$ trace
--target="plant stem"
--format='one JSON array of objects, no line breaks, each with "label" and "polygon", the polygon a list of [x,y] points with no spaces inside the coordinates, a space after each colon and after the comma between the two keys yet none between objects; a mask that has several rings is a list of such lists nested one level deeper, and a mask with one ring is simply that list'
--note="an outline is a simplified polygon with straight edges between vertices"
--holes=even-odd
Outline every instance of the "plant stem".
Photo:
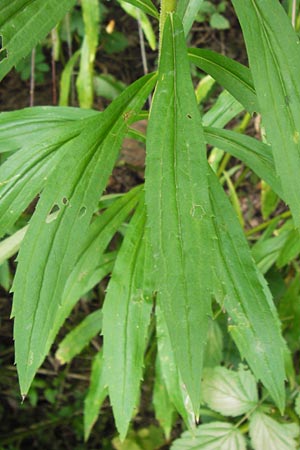
[{"label": "plant stem", "polygon": [[291,212],[289,211],[285,211],[279,215],[257,226],[246,232],[246,236],[249,236],[254,234],[266,228],[271,224],[282,219],[283,219],[291,217]]}]

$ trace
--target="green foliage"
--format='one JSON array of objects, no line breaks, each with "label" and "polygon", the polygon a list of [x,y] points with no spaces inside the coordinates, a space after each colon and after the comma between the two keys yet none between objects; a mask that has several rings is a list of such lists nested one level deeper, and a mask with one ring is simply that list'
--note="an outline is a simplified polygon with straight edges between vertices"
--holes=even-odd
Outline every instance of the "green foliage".
[{"label": "green foliage", "polygon": [[[61,80],[60,107],[41,107],[0,114],[0,151],[3,155],[0,174],[0,282],[7,290],[10,285],[8,259],[18,251],[16,273],[13,284],[13,309],[16,362],[22,396],[28,393],[32,406],[38,402],[37,385],[30,388],[61,327],[78,300],[110,275],[103,304],[69,333],[59,345],[56,356],[63,363],[69,362],[101,331],[101,348],[92,359],[91,381],[84,405],[84,436],[88,440],[105,398],[109,396],[119,436],[111,442],[115,449],[148,449],[163,445],[162,430],[155,427],[133,431],[128,428],[139,408],[141,379],[151,379],[155,365],[154,412],[166,436],[170,436],[174,418],[179,414],[188,430],[173,444],[172,449],[244,450],[250,441],[254,450],[267,448],[296,449],[298,436],[295,411],[299,416],[299,376],[294,373],[290,352],[299,352],[299,200],[299,81],[300,65],[299,42],[286,13],[277,0],[232,0],[244,33],[251,68],[209,50],[187,48],[186,37],[199,11],[208,15],[212,26],[223,29],[228,25],[222,15],[226,3],[215,6],[210,2],[193,0],[171,1],[163,0],[161,16],[150,0],[131,0],[124,8],[140,21],[151,46],[155,46],[153,28],[146,14],[160,19],[158,72],[146,75],[126,87],[110,76],[95,76],[94,64],[99,41],[111,54],[126,45],[123,34],[98,33],[102,18],[98,0],[81,1],[83,17],[75,27],[80,39],[80,48],[66,64]],[[0,23],[1,43],[0,79],[28,53],[65,14],[75,1],[46,2],[18,0],[14,2],[4,1]],[[126,135],[133,136],[146,144],[145,184],[116,197],[102,196]],[[245,220],[241,212],[238,187],[243,175],[251,171],[269,185],[269,194],[264,193],[262,207],[265,222],[252,230],[244,230]],[[223,128],[244,110],[261,114],[266,131],[266,142]],[[216,82],[224,88],[208,111],[202,117],[197,100],[210,100],[211,90],[199,84],[196,97],[191,77],[190,62],[212,77],[208,83],[210,87]],[[101,113],[90,110],[95,90],[101,92],[108,85],[111,104]],[[79,74],[76,81],[81,109],[67,107],[73,71],[79,60]],[[289,204],[291,211],[269,220],[279,199]],[[148,118],[147,137],[129,127],[142,118]],[[48,403],[56,403],[59,389],[45,387],[44,396]],[[264,230],[250,250],[245,237]],[[226,366],[237,367],[243,357],[251,369],[228,370]],[[153,90],[154,94],[149,114],[142,109]],[[23,213],[33,200],[38,204],[32,214]],[[243,163],[229,165],[230,154]],[[225,182],[230,191],[229,200],[222,186]],[[281,284],[273,282],[275,269]],[[213,148],[207,158],[206,142]],[[239,167],[245,167],[243,174],[237,175]],[[290,383],[289,389],[284,389],[287,377]],[[202,423],[196,428],[195,424],[200,416]]]}]

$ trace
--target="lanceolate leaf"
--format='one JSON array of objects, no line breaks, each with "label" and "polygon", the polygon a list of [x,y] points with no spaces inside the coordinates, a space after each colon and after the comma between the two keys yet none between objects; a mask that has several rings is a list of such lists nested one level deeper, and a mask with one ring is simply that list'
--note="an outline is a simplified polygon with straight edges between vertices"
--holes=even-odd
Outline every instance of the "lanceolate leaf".
[{"label": "lanceolate leaf", "polygon": [[[131,120],[142,106],[154,83],[153,74],[139,80],[132,85],[101,114],[91,118],[88,124],[79,136],[66,146],[63,159],[49,178],[40,199],[19,254],[17,271],[14,286],[14,298],[16,357],[22,395],[26,394],[36,371],[42,362],[49,349],[48,338],[55,321],[66,282],[81,251],[92,216],[117,156],[122,139]],[[50,212],[56,210],[55,220],[49,221],[48,217]]]},{"label": "lanceolate leaf", "polygon": [[148,223],[153,248],[154,264],[157,268],[158,292],[157,299],[166,320],[177,364],[188,394],[191,398],[195,415],[199,413],[200,395],[200,382],[204,349],[206,340],[211,299],[210,292],[211,285],[209,272],[210,262],[210,250],[208,244],[211,235],[208,184],[207,180],[208,170],[200,118],[190,77],[188,61],[183,29],[177,15],[170,14],[166,19],[159,70],[159,77],[150,114],[147,135],[146,182],[145,186]]},{"label": "lanceolate leaf", "polygon": [[191,62],[204,71],[209,74],[223,87],[227,90],[250,112],[258,112],[259,108],[250,70],[245,66],[225,56],[212,51],[211,50],[190,48],[189,51],[189,57]]},{"label": "lanceolate leaf", "polygon": [[96,421],[98,417],[101,406],[103,402],[108,394],[107,386],[104,378],[103,363],[103,354],[101,350],[94,358],[92,365],[90,384],[85,400],[84,405],[84,433],[85,441],[87,441],[93,426]]},{"label": "lanceolate leaf", "polygon": [[179,0],[177,3],[177,12],[182,22],[185,34],[186,36],[190,30],[191,27],[200,8],[200,6],[203,0]]},{"label": "lanceolate leaf", "polygon": [[60,343],[55,355],[62,365],[72,360],[75,356],[81,352],[84,347],[88,345],[92,338],[93,338],[100,333],[102,326],[102,310],[98,310],[88,315],[78,326],[76,326],[71,332],[70,331]]},{"label": "lanceolate leaf", "polygon": [[150,269],[145,263],[145,242],[144,238],[145,224],[145,214],[144,199],[142,199],[130,223],[116,261],[108,289],[103,309],[104,362],[105,366],[105,378],[108,384],[109,394],[113,408],[116,424],[122,440],[126,435],[128,427],[138,400],[140,381],[142,377],[145,346],[152,307],[151,296],[151,292],[146,292],[143,288]]},{"label": "lanceolate leaf", "polygon": [[50,32],[53,27],[59,22],[70,8],[75,4],[76,0],[53,0],[49,1],[39,0],[1,0],[0,31],[0,36],[2,36],[2,41],[3,49],[0,48],[0,80],[7,74],[12,67],[16,65],[21,58],[26,56],[34,46]]},{"label": "lanceolate leaf", "polygon": [[214,252],[216,268],[215,291],[217,299],[227,312],[229,316],[229,330],[242,356],[245,357],[256,377],[262,381],[281,410],[283,410],[285,397],[284,388],[285,373],[284,368],[284,344],[280,332],[280,325],[270,292],[265,281],[253,262],[245,237],[236,217],[229,205],[229,201],[225,196],[216,177],[212,171],[210,180],[211,190],[211,202],[213,211],[215,231],[215,248]]},{"label": "lanceolate leaf", "polygon": [[278,0],[232,0],[242,26],[247,48],[252,75],[268,140],[272,146],[276,169],[280,179],[286,201],[289,205],[293,214],[296,227],[300,227],[300,204],[299,200],[300,184],[300,87],[299,83],[300,63],[300,41],[289,20],[283,8]]},{"label": "lanceolate leaf", "polygon": [[126,2],[141,9],[141,10],[158,19],[159,18],[159,14],[156,8],[152,2],[151,0],[126,0]]},{"label": "lanceolate leaf", "polygon": [[208,144],[215,146],[229,153],[242,161],[260,177],[265,180],[280,197],[283,198],[283,194],[280,183],[276,174],[271,147],[255,139],[245,135],[227,130],[209,127],[204,127],[204,134]]}]

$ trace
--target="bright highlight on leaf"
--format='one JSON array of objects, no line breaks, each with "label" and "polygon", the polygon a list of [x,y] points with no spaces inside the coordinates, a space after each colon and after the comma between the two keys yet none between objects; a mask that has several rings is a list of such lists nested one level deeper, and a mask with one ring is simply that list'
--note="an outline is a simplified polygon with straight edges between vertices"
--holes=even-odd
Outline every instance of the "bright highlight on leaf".
[{"label": "bright highlight on leaf", "polygon": [[258,401],[256,382],[252,374],[247,370],[241,367],[237,372],[229,370],[224,367],[216,367],[213,369],[206,369],[203,374],[202,391],[203,399],[209,407],[225,416],[239,416],[251,411]]}]

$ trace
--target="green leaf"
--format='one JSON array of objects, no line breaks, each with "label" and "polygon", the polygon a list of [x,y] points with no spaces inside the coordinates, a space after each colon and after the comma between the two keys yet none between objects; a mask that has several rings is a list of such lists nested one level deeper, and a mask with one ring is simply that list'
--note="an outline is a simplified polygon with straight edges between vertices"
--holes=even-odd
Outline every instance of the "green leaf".
[{"label": "green leaf", "polygon": [[229,29],[230,27],[230,23],[223,15],[216,12],[217,13],[212,14],[212,15],[210,19],[210,25],[211,27],[216,29],[221,30]]},{"label": "green leaf", "polygon": [[66,336],[60,343],[56,352],[55,356],[59,361],[62,364],[69,362],[77,355],[87,346],[93,337],[100,333],[102,326],[102,310],[98,310],[90,314],[77,326],[70,332]]},{"label": "green leaf", "polygon": [[281,250],[277,260],[277,265],[279,268],[283,267],[297,257],[300,252],[300,236],[298,228],[293,230],[290,230],[290,232]]},{"label": "green leaf", "polygon": [[176,361],[184,384],[193,404],[194,413],[198,416],[200,400],[200,382],[204,349],[207,336],[208,318],[211,312],[210,277],[210,252],[207,243],[211,234],[207,174],[208,170],[201,122],[191,80],[183,30],[180,22],[176,14],[170,14],[166,18],[159,68],[159,77],[150,113],[147,136],[146,182],[145,186],[148,223],[153,248],[154,264],[157,269],[157,279],[158,289],[157,300],[163,312],[168,328]]},{"label": "green leaf", "polygon": [[272,152],[269,146],[251,137],[232,131],[209,127],[205,127],[204,130],[205,138],[208,144],[215,146],[229,153],[242,161],[260,177],[267,181],[274,191],[282,198],[283,194],[280,183],[276,174]]},{"label": "green leaf", "polygon": [[53,27],[59,22],[70,8],[75,4],[75,0],[52,0],[48,3],[43,0],[1,0],[1,6],[0,29],[0,36],[2,36],[2,48],[0,48],[0,80],[24,57],[28,54],[33,47],[50,32]]},{"label": "green leaf", "polygon": [[126,87],[124,83],[115,79],[116,78],[109,74],[106,75],[98,75],[94,77],[94,87],[96,96],[101,96],[110,100],[114,100]]},{"label": "green leaf", "polygon": [[60,85],[59,102],[59,106],[68,106],[69,102],[69,98],[71,86],[72,77],[74,72],[74,68],[78,61],[80,54],[80,49],[74,53],[68,61],[63,70],[60,76]]},{"label": "green leaf", "polygon": [[153,403],[155,412],[155,416],[158,421],[160,425],[163,429],[166,437],[166,439],[170,439],[170,435],[172,428],[175,409],[171,401],[162,375],[162,371],[160,365],[160,360],[157,356],[156,361],[156,365],[153,395]]},{"label": "green leaf", "polygon": [[148,14],[156,18],[157,19],[159,18],[159,14],[156,8],[152,2],[151,0],[126,0],[126,3],[128,3],[138,8],[139,8],[147,14]]},{"label": "green leaf", "polygon": [[279,320],[267,284],[255,266],[242,230],[234,213],[214,173],[211,172],[210,184],[211,188],[211,203],[213,211],[215,232],[215,248],[213,253],[215,258],[215,295],[218,302],[227,311],[229,318],[229,330],[242,356],[245,357],[255,376],[263,382],[279,408],[283,411],[285,398],[284,385],[285,374],[284,367],[284,343],[281,336]]},{"label": "green leaf", "polygon": [[209,126],[213,127],[222,128],[231,120],[237,115],[244,110],[243,106],[227,91],[223,91],[219,96],[217,100],[213,106],[204,114],[202,120],[203,126]]},{"label": "green leaf", "polygon": [[[267,220],[273,212],[275,212],[280,200],[273,188],[262,179],[261,186],[261,209],[262,215],[264,220]],[[275,168],[274,166],[274,175],[276,175]],[[278,182],[278,178],[277,176],[277,180]]]},{"label": "green leaf", "polygon": [[145,13],[138,8],[125,1],[118,0],[121,6],[124,10],[126,12],[140,22],[141,27],[150,47],[152,50],[156,50],[156,39],[155,34],[150,21]]},{"label": "green leaf", "polygon": [[[154,84],[155,77],[151,75],[138,80],[126,90],[102,113],[88,119],[82,132],[65,146],[64,158],[49,177],[29,226],[18,257],[18,266],[14,284],[14,304],[15,324],[14,331],[16,346],[16,359],[22,395],[26,394],[36,371],[42,362],[50,347],[49,336],[58,316],[65,284],[83,247],[91,219],[115,161],[124,135],[130,122],[143,104]],[[58,210],[54,220],[48,221],[48,215],[54,209]]]},{"label": "green leaf", "polygon": [[152,292],[147,290],[147,280],[149,269],[148,262],[145,257],[146,243],[144,238],[145,214],[144,201],[142,199],[129,225],[123,242],[118,254],[111,279],[109,283],[103,309],[104,360],[105,364],[105,377],[108,383],[109,394],[116,424],[121,440],[125,438],[134,410],[137,406],[139,393],[140,381],[142,377],[144,353],[146,345],[146,341],[152,306],[151,298]]},{"label": "green leaf", "polygon": [[182,21],[183,26],[185,35],[187,35],[190,30],[192,25],[199,10],[203,1],[204,0],[180,0],[179,2],[178,0],[177,10],[176,10],[179,16],[179,17]]},{"label": "green leaf", "polygon": [[100,113],[91,112],[83,116],[82,112],[74,108],[69,108],[38,107],[14,112],[0,113],[0,151],[14,152],[0,167],[0,236],[4,235],[10,228],[29,204],[43,188],[52,172],[65,154],[66,148],[84,129],[88,125],[88,121]]},{"label": "green leaf", "polygon": [[299,427],[296,423],[288,424],[283,424],[276,421],[264,413],[258,411],[253,414],[250,419],[250,431],[251,443],[254,450],[296,450],[298,445],[295,439],[299,436]]},{"label": "green leaf", "polygon": [[222,352],[223,344],[223,339],[222,332],[218,324],[215,320],[209,320],[209,325],[208,329],[207,342],[205,350],[204,363],[204,367],[213,367],[220,364],[223,358]]},{"label": "green leaf", "polygon": [[259,108],[256,94],[253,83],[251,72],[247,67],[225,56],[210,50],[202,49],[190,48],[188,52],[189,56],[191,62],[204,71],[209,74],[223,87],[227,90],[250,112],[258,112]]},{"label": "green leaf", "polygon": [[205,369],[202,384],[202,389],[203,399],[210,408],[220,413],[224,416],[232,416],[234,417],[245,414],[252,410],[258,402],[257,388],[255,379],[251,373],[242,367],[241,366],[237,372],[219,366],[212,369]]},{"label": "green leaf", "polygon": [[176,364],[174,356],[174,352],[171,343],[170,337],[164,316],[159,305],[156,305],[156,330],[158,351],[158,355],[162,379],[165,384],[170,400],[178,412],[182,417],[186,425],[189,429],[193,429],[195,426],[195,419],[190,398],[185,389]]},{"label": "green leaf", "polygon": [[300,394],[299,392],[296,398],[295,405],[295,410],[298,416],[300,417]]},{"label": "green leaf", "polygon": [[107,386],[105,382],[103,371],[103,355],[101,350],[93,359],[91,374],[89,389],[85,398],[84,405],[84,437],[86,442],[90,435],[92,429],[98,417],[101,406],[103,402],[108,394]]},{"label": "green leaf", "polygon": [[19,250],[21,243],[24,238],[25,235],[28,228],[28,226],[25,226],[4,240],[0,242],[0,265],[12,256]]},{"label": "green leaf", "polygon": [[9,265],[7,261],[4,261],[4,262],[0,264],[0,286],[1,286],[7,291],[8,291],[11,285],[11,281],[10,270]]},{"label": "green leaf", "polygon": [[212,423],[201,425],[199,426],[194,433],[188,432],[183,433],[181,437],[175,441],[171,447],[171,450],[242,450],[246,450],[246,440],[242,434],[233,424],[221,422],[210,422]]},{"label": "green leaf", "polygon": [[99,2],[98,0],[81,0],[84,28],[84,37],[81,49],[80,58],[80,63],[79,72],[76,81],[79,103],[81,108],[92,108],[93,104],[94,91],[93,87],[94,65],[98,42],[100,17]]},{"label": "green leaf", "polygon": [[276,168],[284,192],[285,200],[290,207],[294,217],[296,227],[300,227],[300,205],[299,201],[300,179],[299,175],[300,171],[300,91],[299,84],[300,62],[300,54],[299,39],[289,19],[281,5],[277,0],[265,0],[261,1],[255,0],[233,0],[233,4],[236,10],[243,32],[246,43],[250,66],[267,136],[267,140],[271,144]]}]

